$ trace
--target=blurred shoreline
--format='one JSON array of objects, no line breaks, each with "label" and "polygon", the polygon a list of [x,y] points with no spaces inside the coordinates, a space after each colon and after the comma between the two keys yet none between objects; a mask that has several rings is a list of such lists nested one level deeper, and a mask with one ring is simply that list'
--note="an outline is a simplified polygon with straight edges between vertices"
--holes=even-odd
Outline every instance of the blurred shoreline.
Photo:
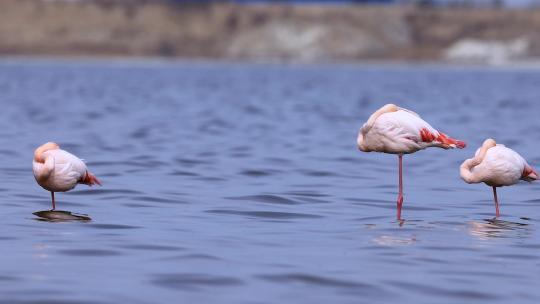
[{"label": "blurred shoreline", "polygon": [[179,5],[155,1],[80,1],[1,0],[0,5],[0,56],[48,57],[103,58],[131,57],[136,58],[166,58],[201,61],[233,61],[304,63],[387,62],[432,62],[490,64],[501,65],[537,62],[540,56],[540,9],[516,10],[496,8],[431,8],[407,6],[321,5],[246,5],[222,3]]},{"label": "blurred shoreline", "polygon": [[287,68],[350,68],[354,69],[358,68],[367,69],[373,68],[378,70],[386,68],[393,69],[424,68],[466,70],[479,70],[510,71],[514,70],[529,71],[540,71],[540,60],[511,61],[502,63],[478,62],[456,62],[436,60],[359,60],[324,62],[309,62],[253,60],[194,59],[190,58],[179,58],[152,56],[143,56],[139,57],[131,56],[46,56],[39,55],[25,56],[18,56],[0,55],[0,66],[76,66],[103,66],[124,68],[175,68],[193,66],[201,67],[205,66],[212,67],[223,66],[238,67],[246,64],[253,66]]}]

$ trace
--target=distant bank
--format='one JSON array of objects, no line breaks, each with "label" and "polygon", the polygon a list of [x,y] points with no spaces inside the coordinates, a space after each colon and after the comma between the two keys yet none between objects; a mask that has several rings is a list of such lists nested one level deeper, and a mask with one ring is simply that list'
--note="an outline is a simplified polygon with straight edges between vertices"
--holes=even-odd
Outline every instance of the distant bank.
[{"label": "distant bank", "polygon": [[71,1],[1,0],[0,5],[0,55],[136,56],[163,56],[185,58],[268,61],[325,62],[379,59],[400,60],[437,60],[491,62],[534,59],[540,56],[540,10],[466,9],[455,8],[443,9],[392,6],[268,5],[215,4],[175,5],[144,1]]}]

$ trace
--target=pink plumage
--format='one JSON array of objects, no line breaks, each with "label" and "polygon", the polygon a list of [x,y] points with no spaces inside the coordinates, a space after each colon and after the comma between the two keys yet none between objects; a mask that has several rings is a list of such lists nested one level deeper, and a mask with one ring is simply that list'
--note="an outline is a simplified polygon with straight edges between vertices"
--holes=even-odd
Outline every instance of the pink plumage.
[{"label": "pink plumage", "polygon": [[397,106],[393,104],[387,104],[372,114],[360,130],[357,140],[358,147],[361,151],[368,152],[379,152],[395,154],[399,154],[399,193],[397,201],[397,218],[401,219],[401,210],[403,198],[402,158],[403,154],[410,154],[429,147],[437,147],[445,149],[458,148],[463,148],[466,146],[465,142],[451,138],[445,134],[435,129],[414,112]]},{"label": "pink plumage", "polygon": [[89,172],[86,165],[81,159],[70,153],[61,149],[59,145],[55,143],[49,142],[36,149],[34,153],[33,168],[34,176],[39,185],[45,189],[51,192],[52,206],[52,210],[55,210],[55,205],[54,192],[65,192],[71,190],[78,184],[85,184],[91,186],[96,184],[101,186],[101,183],[93,174]]},{"label": "pink plumage", "polygon": [[476,152],[475,157],[464,161],[460,167],[460,174],[462,179],[468,183],[484,183],[493,188],[494,199],[496,210],[496,217],[500,216],[496,187],[509,186],[517,183],[521,180],[531,182],[538,179],[538,175],[535,171],[525,160],[520,154],[505,146],[497,143],[492,139],[486,139],[483,144]]}]

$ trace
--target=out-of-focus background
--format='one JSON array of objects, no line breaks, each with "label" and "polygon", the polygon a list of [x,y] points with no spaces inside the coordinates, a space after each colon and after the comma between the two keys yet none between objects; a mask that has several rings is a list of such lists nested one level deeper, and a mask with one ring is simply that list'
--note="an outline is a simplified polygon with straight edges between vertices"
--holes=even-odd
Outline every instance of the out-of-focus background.
[{"label": "out-of-focus background", "polygon": [[135,56],[158,56],[199,59],[306,62],[327,62],[361,60],[433,60],[502,63],[519,60],[530,60],[540,56],[540,0],[418,0],[284,1],[238,0],[222,1],[202,0],[196,1],[174,0],[1,0],[0,5],[0,55]]}]

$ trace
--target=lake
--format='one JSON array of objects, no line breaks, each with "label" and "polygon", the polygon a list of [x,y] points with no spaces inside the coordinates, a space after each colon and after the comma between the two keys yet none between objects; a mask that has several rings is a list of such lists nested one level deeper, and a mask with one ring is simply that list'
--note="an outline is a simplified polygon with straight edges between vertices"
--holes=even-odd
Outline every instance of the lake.
[{"label": "lake", "polygon": [[[0,303],[17,303],[289,303],[441,303],[539,303],[540,231],[540,183],[523,183],[498,190],[502,216],[496,221],[490,186],[465,184],[459,177],[459,167],[489,136],[521,153],[533,168],[540,169],[540,72],[533,68],[457,67],[430,65],[384,64],[332,65],[296,65],[150,61],[1,59],[0,64],[0,176],[1,224]],[[469,144],[465,150],[429,149],[404,157],[404,188],[403,223],[395,220],[398,160],[395,155],[359,152],[356,146],[357,131],[373,111],[390,101],[417,112],[434,127]],[[103,181],[103,187],[78,186],[73,192],[56,194],[58,209],[90,215],[92,221],[41,222],[31,213],[50,208],[50,194],[38,186],[32,174],[33,150],[49,140],[86,160],[90,170]]]}]

